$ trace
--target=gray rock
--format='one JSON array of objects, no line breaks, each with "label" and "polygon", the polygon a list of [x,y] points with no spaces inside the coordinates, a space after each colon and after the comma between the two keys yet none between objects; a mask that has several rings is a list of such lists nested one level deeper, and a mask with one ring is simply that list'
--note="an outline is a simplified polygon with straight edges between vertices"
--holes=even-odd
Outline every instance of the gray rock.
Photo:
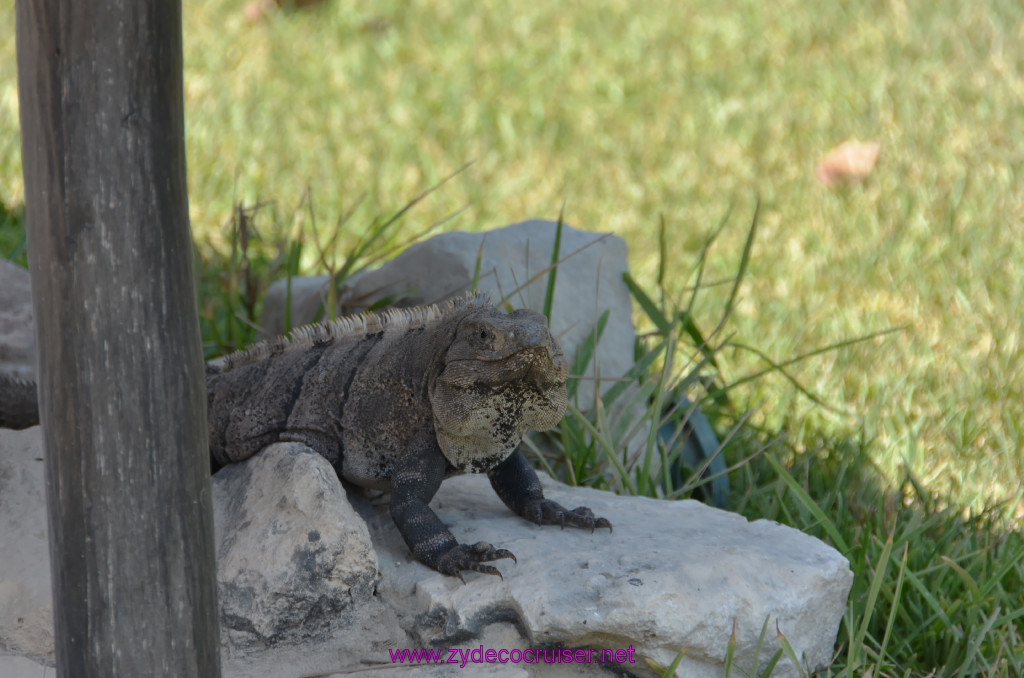
[{"label": "gray rock", "polygon": [[55,668],[21,656],[0,654],[0,675],[4,678],[56,678],[57,673]]},{"label": "gray rock", "polygon": [[36,356],[30,275],[28,271],[6,260],[0,259],[0,373],[34,380]]},{"label": "gray rock", "polygon": [[[327,295],[329,275],[295,277],[276,281],[269,286],[264,297],[260,328],[265,336],[274,336],[283,334],[290,328],[309,323],[321,316],[327,318],[322,313]],[[291,302],[289,307],[288,301],[290,297]]]},{"label": "gray rock", "polygon": [[[535,219],[483,233],[449,232],[415,244],[379,268],[349,279],[339,295],[339,313],[360,312],[382,298],[400,299],[403,306],[438,302],[471,288],[479,259],[479,290],[490,292],[495,300],[505,299],[515,307],[543,310],[557,223]],[[572,361],[579,346],[590,336],[601,314],[608,310],[610,316],[593,359],[588,364],[579,385],[578,403],[586,410],[593,399],[596,374],[602,379],[602,392],[632,367],[635,336],[632,325],[630,295],[621,277],[628,269],[626,244],[619,236],[583,231],[564,225],[560,247],[560,257],[552,303],[551,329]],[[291,326],[310,322],[320,313],[328,282],[327,276],[292,279],[291,298]],[[264,304],[263,329],[267,334],[280,334],[285,328],[286,281],[279,281],[269,288]]]},{"label": "gray rock", "polygon": [[0,430],[0,542],[3,554],[0,558],[0,652],[25,656],[53,664],[54,646],[51,585],[42,439],[40,428],[34,427],[22,431]]},{"label": "gray rock", "polygon": [[[828,666],[852,578],[846,559],[820,541],[771,521],[752,521],[691,501],[668,502],[566,487],[541,475],[547,495],[567,506],[586,505],[615,523],[614,533],[536,526],[509,513],[481,475],[446,480],[431,505],[460,542],[488,541],[514,552],[519,562],[498,561],[504,578],[468,573],[466,585],[415,562],[391,523],[384,494],[353,490],[348,501],[330,467],[318,456],[290,444],[276,445],[246,463],[222,469],[214,481],[225,676],[263,677],[369,669],[370,675],[467,675],[459,666],[393,667],[388,650],[424,647],[506,649],[564,648],[633,649],[634,664],[468,664],[476,674],[558,678],[580,675],[653,675],[645,659],[667,666],[680,648],[688,650],[678,675],[720,677],[734,621],[737,633],[734,664],[750,674],[764,665],[777,647],[776,622],[811,672]],[[0,544],[15,544],[0,561],[0,652],[52,662],[51,611],[39,427],[22,431],[0,431]],[[772,675],[789,676],[798,674],[784,657]],[[765,620],[769,626],[760,655],[754,651]],[[12,596],[2,591],[33,591],[32,596]]]},{"label": "gray rock", "polygon": [[304,446],[294,444],[275,444],[245,462],[222,468],[213,478],[214,519],[217,548],[218,594],[222,626],[234,644],[241,646],[323,639],[345,625],[354,608],[369,601],[375,586],[377,563],[367,528],[352,509],[330,463]]},{"label": "gray rock", "polygon": [[[720,676],[734,620],[737,630],[736,665],[751,672],[763,666],[778,647],[774,629],[776,623],[812,672],[828,667],[853,575],[845,558],[817,539],[771,521],[754,521],[692,501],[668,502],[644,498],[620,497],[598,491],[564,486],[542,475],[546,495],[567,506],[586,505],[615,523],[614,534],[554,530],[511,518],[482,476],[464,476],[447,481],[435,499],[438,514],[461,542],[491,541],[515,553],[519,564],[501,567],[505,579],[497,584],[484,575],[473,576],[466,586],[442,576],[422,576],[414,587],[421,613],[423,641],[443,644],[478,634],[495,621],[509,622],[523,630],[533,646],[560,643],[563,647],[634,648],[636,659],[649,658],[665,667],[683,646],[688,649],[679,674],[687,676]],[[774,675],[798,675],[786,659],[777,666]],[[769,628],[759,656],[755,654],[758,637],[766,620]],[[622,668],[642,674],[647,672],[641,663]],[[381,552],[382,574],[387,580],[386,556]]]}]

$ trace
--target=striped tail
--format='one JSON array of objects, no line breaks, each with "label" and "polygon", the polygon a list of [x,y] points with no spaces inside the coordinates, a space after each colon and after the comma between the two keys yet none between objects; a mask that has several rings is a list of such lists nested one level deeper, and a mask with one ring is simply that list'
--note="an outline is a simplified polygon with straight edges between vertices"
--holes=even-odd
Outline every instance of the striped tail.
[{"label": "striped tail", "polygon": [[37,391],[36,384],[30,381],[0,374],[0,428],[17,429],[23,429],[39,424],[39,415],[37,401]]}]

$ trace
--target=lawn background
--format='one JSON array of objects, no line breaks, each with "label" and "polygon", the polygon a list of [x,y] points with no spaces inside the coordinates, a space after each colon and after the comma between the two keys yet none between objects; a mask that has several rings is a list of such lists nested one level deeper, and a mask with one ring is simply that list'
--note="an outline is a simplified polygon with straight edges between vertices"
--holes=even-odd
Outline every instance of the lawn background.
[{"label": "lawn background", "polygon": [[[535,217],[555,219],[564,205],[566,222],[584,229],[616,232],[628,240],[634,276],[651,290],[658,266],[657,232],[663,219],[671,251],[666,282],[669,294],[684,301],[701,246],[726,213],[729,217],[707,260],[707,280],[726,280],[735,275],[756,200],[761,202],[757,237],[728,335],[780,361],[850,338],[898,326],[894,334],[795,363],[787,373],[835,409],[820,407],[776,371],[734,392],[761,431],[784,431],[793,454],[827,458],[841,440],[877,469],[881,490],[908,506],[924,503],[953,521],[985,515],[994,530],[1017,531],[1024,517],[1024,336],[1024,7],[1015,0],[970,3],[745,1],[500,3],[494,2],[330,2],[311,10],[274,12],[256,25],[243,19],[241,2],[185,0],[184,5],[185,90],[190,213],[198,250],[212,259],[228,248],[233,205],[267,203],[252,222],[268,249],[313,221],[327,229],[354,208],[338,246],[342,253],[375,222],[469,161],[472,165],[405,216],[407,234],[459,212],[443,228],[480,230]],[[18,131],[13,2],[0,9],[0,242],[16,257],[23,198]],[[831,147],[851,137],[882,143],[878,169],[861,185],[830,191],[814,181],[813,167]],[[766,366],[753,352],[725,348],[718,355],[726,381],[736,381]],[[698,325],[715,326],[730,287],[704,289],[694,309]]]}]

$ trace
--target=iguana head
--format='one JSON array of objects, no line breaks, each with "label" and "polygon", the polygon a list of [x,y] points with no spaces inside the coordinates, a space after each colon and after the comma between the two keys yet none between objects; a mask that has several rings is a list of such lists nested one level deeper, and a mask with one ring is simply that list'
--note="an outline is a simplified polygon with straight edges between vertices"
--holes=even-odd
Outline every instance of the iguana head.
[{"label": "iguana head", "polygon": [[532,310],[519,310],[506,314],[493,306],[469,308],[460,318],[453,339],[445,354],[443,367],[431,390],[430,396],[438,442],[447,459],[459,470],[474,472],[486,471],[502,461],[517,447],[527,430],[548,430],[560,421],[566,409],[568,365],[560,347],[548,330],[546,317]]}]

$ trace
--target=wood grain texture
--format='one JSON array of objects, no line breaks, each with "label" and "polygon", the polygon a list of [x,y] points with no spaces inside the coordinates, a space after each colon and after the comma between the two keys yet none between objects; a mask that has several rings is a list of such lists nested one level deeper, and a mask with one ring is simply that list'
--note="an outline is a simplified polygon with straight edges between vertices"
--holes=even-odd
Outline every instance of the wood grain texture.
[{"label": "wood grain texture", "polygon": [[185,174],[180,0],[17,0],[18,75],[29,254],[39,352],[40,411],[45,439],[58,675],[66,676],[219,675],[215,578],[203,370],[192,271]]}]

